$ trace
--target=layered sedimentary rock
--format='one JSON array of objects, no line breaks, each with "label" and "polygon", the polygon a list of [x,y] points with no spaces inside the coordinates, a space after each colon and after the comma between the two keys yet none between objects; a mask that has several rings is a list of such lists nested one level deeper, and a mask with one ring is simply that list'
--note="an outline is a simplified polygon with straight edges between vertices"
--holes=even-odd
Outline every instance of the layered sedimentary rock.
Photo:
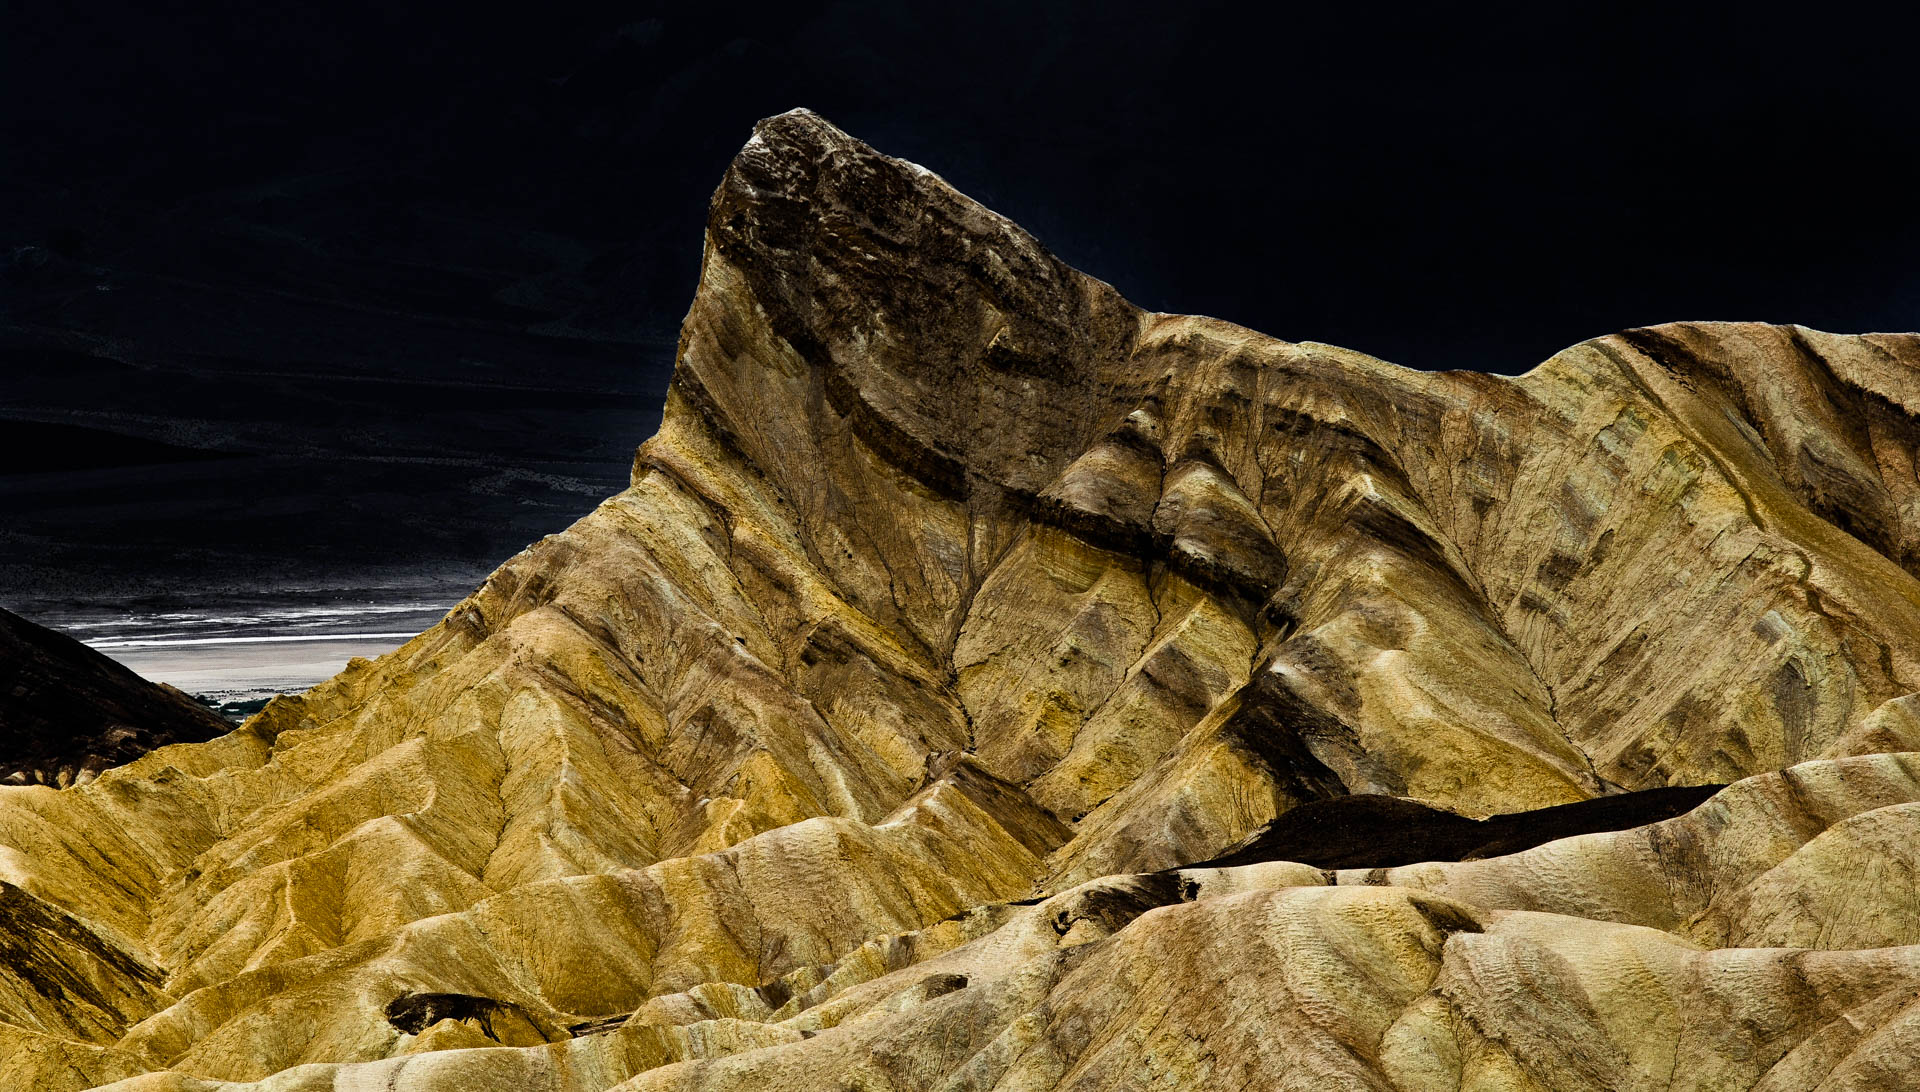
[{"label": "layered sedimentary rock", "polygon": [[1411,371],[1333,346],[1286,343],[1211,319],[1144,313],[939,180],[798,111],[761,123],[718,188],[663,428],[639,450],[631,486],[567,531],[530,546],[430,631],[209,743],[164,748],[77,788],[0,790],[1,937],[59,936],[64,980],[24,967],[0,980],[0,1078],[63,1090],[538,1089],[1711,1088],[1900,1087],[1919,1027],[1920,921],[1910,892],[1920,800],[1919,338],[1685,323],[1581,343],[1519,377]]},{"label": "layered sedimentary rock", "polygon": [[211,740],[233,727],[212,710],[169,686],[152,683],[77,641],[0,609],[0,783],[70,785],[166,744]]}]

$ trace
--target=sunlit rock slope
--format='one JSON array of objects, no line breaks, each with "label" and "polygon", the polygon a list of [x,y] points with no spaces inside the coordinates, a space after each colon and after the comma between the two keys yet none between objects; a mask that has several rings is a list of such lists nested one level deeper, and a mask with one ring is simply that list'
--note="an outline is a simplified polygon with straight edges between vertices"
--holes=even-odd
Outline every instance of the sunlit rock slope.
[{"label": "sunlit rock slope", "polygon": [[1130,1089],[1134,1088],[1653,1089],[1907,1088],[1920,1035],[1920,582],[1920,339],[1747,324],[1672,324],[1580,343],[1519,377],[1413,371],[1328,345],[1282,342],[1217,320],[1142,312],[922,168],[884,157],[805,111],[763,121],[720,183],[662,431],[639,449],[630,489],[508,562],[435,628],[212,742],[164,748],[75,789],[0,789],[0,1085],[137,1090]]}]

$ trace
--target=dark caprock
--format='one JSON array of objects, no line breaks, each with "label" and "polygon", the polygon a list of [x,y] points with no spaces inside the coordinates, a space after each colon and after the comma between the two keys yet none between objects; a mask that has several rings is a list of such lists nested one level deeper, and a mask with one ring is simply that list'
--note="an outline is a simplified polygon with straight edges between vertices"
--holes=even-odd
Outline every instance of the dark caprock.
[{"label": "dark caprock", "polygon": [[64,634],[36,625],[0,608],[0,783],[69,785],[170,743],[206,741],[231,731],[233,726],[213,711],[172,687],[147,681],[121,665]]}]

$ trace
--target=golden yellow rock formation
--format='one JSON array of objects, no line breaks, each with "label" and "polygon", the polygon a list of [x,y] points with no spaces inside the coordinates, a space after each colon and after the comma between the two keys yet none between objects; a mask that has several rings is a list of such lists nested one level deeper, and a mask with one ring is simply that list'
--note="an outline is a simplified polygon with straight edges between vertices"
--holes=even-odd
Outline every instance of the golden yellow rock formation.
[{"label": "golden yellow rock formation", "polygon": [[[168,746],[73,789],[0,786],[0,1085],[55,1090],[552,1090],[1276,1088],[1503,1089],[1906,1088],[1919,1079],[1920,909],[1913,884],[1920,819],[1920,337],[1684,323],[1581,343],[1520,377],[1412,371],[1331,346],[1277,341],[1216,320],[1143,313],[934,177],[798,111],[762,123],[719,187],[662,429],[640,449],[630,489],[509,561],[432,630],[209,743]],[[1735,783],[1685,816],[1478,859],[1334,870],[1280,860],[1206,867],[1297,805],[1355,794],[1392,794],[1478,818],[1663,786]]]}]

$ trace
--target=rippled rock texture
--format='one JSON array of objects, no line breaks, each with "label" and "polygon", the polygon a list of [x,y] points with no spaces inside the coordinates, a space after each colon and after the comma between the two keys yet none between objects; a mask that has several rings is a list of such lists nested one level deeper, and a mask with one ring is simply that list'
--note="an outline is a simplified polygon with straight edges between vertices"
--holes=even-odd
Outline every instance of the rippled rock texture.
[{"label": "rippled rock texture", "polygon": [[1907,1088],[1920,1035],[1920,698],[1920,339],[1741,324],[1674,324],[1583,342],[1519,377],[1411,371],[1330,345],[1285,343],[1212,319],[1144,313],[923,169],[878,154],[808,112],[763,121],[720,183],[662,430],[639,450],[630,489],[512,559],[434,629],[209,743],[164,748],[78,788],[0,791],[7,975],[0,976],[0,1076],[18,1086],[139,1090],[1129,1089],[1133,1088],[1648,1089]]}]

